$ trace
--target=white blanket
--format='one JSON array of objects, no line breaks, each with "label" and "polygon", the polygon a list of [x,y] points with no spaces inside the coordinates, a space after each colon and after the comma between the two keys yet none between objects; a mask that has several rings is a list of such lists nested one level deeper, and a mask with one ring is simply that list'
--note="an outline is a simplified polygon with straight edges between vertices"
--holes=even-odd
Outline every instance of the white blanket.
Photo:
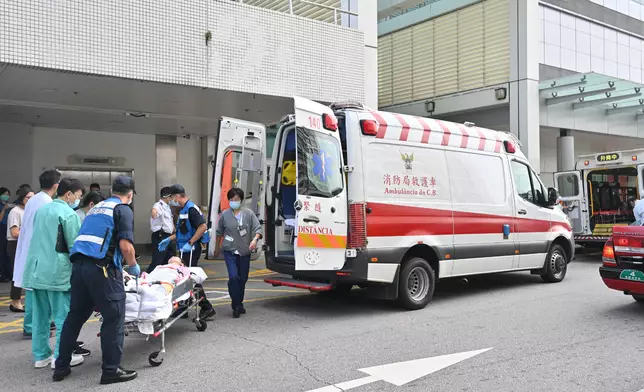
[{"label": "white blanket", "polygon": [[[125,285],[126,295],[125,322],[140,321],[150,321],[163,320],[169,318],[173,311],[172,291],[168,292],[164,286],[160,284],[152,284],[152,282],[161,281],[173,281],[174,275],[165,269],[155,273],[139,278],[138,287],[135,279],[125,273]],[[189,279],[200,285],[207,277],[202,268],[198,267],[190,267],[190,278],[187,278],[178,280],[178,284],[183,284]],[[161,274],[169,280],[161,279]]]}]

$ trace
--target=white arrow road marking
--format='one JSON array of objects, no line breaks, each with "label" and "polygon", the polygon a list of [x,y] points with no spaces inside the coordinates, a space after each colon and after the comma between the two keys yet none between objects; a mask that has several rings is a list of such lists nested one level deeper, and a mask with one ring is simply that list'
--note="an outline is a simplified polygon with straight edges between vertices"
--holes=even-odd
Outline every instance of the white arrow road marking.
[{"label": "white arrow road marking", "polygon": [[459,353],[427,358],[384,365],[361,369],[358,370],[370,376],[309,391],[306,392],[335,392],[344,391],[358,387],[381,380],[397,386],[402,386],[408,383],[455,364],[483,353],[492,349],[492,348]]},{"label": "white arrow road marking", "polygon": [[226,294],[224,295],[219,297],[211,298],[209,297],[208,299],[213,301],[222,300],[230,298],[230,296],[227,292],[223,291],[206,291],[205,294]]}]

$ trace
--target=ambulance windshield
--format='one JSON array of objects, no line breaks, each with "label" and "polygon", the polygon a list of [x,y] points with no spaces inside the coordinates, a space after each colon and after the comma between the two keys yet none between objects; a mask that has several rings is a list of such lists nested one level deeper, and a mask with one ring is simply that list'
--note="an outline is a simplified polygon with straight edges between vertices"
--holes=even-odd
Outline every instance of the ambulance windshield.
[{"label": "ambulance windshield", "polygon": [[341,160],[341,148],[339,142],[331,136],[298,126],[297,131],[298,186],[298,193],[302,195],[329,198],[336,196],[343,191],[343,177],[340,170]]}]

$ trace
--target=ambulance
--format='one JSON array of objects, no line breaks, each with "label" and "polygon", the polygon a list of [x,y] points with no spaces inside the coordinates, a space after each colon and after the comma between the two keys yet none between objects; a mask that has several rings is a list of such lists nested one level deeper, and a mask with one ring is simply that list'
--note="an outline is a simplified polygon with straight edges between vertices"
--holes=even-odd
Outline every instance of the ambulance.
[{"label": "ambulance", "polygon": [[[265,170],[266,132],[263,125],[230,118],[221,118],[217,140],[211,205],[220,206],[222,169],[227,151],[234,151],[239,157],[238,182],[243,189],[253,189],[245,202],[265,225],[263,244],[267,268],[282,275],[265,279],[268,284],[301,288],[316,292],[345,292],[358,285],[374,297],[395,300],[406,309],[421,309],[431,302],[437,279],[513,271],[530,271],[548,282],[562,282],[575,252],[570,224],[565,214],[555,206],[558,197],[554,189],[547,190],[520,150],[519,142],[511,134],[481,128],[469,123],[463,124],[372,110],[355,103],[324,105],[296,96],[293,114],[284,117],[276,138],[269,173]],[[211,214],[211,226],[216,227],[219,214]],[[211,241],[209,252],[215,247]]]},{"label": "ambulance", "polygon": [[580,156],[573,171],[554,173],[554,184],[559,193],[562,206],[564,211],[568,216],[571,222],[576,243],[583,246],[601,248],[610,237],[614,226],[627,226],[635,221],[631,201],[640,199],[640,195],[644,195],[644,180],[642,173],[644,166],[644,150],[630,150],[600,153],[591,155]]}]

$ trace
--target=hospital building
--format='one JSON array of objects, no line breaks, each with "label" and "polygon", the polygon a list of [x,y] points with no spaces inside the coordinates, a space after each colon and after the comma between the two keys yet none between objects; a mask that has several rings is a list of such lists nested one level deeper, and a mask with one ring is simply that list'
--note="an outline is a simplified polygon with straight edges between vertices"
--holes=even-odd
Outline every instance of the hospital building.
[{"label": "hospital building", "polygon": [[431,116],[458,122],[470,121],[480,126],[512,132],[521,140],[524,150],[535,168],[540,168],[542,181],[552,187],[554,172],[574,169],[576,156],[609,151],[644,148],[644,0],[378,0],[378,105],[384,110],[420,116]]},{"label": "hospital building", "polygon": [[160,0],[150,1],[100,0],[92,1],[0,0],[0,184],[14,191],[23,182],[38,188],[38,176],[44,169],[55,168],[88,184],[98,182],[107,191],[113,178],[120,174],[132,175],[136,181],[135,234],[138,243],[150,243],[149,212],[161,186],[180,182],[198,206],[208,207],[215,138],[219,117],[227,116],[265,124],[269,130],[269,154],[280,117],[293,111],[292,96],[300,96],[326,103],[343,100],[357,100],[376,108],[378,104],[377,8],[374,0]]}]

